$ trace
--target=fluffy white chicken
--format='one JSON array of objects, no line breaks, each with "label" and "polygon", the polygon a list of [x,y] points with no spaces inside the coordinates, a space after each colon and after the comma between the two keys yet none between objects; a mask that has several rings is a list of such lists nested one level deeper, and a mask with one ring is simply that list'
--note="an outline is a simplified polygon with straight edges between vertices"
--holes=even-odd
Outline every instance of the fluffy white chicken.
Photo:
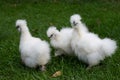
[{"label": "fluffy white chicken", "polygon": [[48,62],[50,59],[50,50],[49,45],[46,41],[42,41],[41,39],[33,37],[32,36],[29,31],[28,27],[27,26],[27,22],[24,20],[17,20],[16,23],[16,28],[21,32],[20,41],[19,50],[21,54],[21,58],[23,63],[27,66],[31,68],[36,68],[37,66],[41,67],[40,66],[42,67],[40,68],[43,72],[45,70],[45,66]]},{"label": "fluffy white chicken", "polygon": [[55,28],[57,27],[52,26],[50,27],[49,27],[47,31],[47,35],[50,39],[50,42],[53,48],[54,47],[56,49],[55,56],[59,56],[63,54],[66,55],[73,55],[73,53],[70,42],[71,41],[72,33],[73,29],[71,28],[64,28],[60,30],[60,31]]},{"label": "fluffy white chicken", "polygon": [[97,34],[92,33],[88,31],[86,26],[81,22],[81,18],[80,15],[76,14],[75,14],[71,16],[70,21],[73,28],[73,33],[71,34],[73,34],[71,42],[71,46],[74,51],[76,56],[81,60],[89,65],[87,68],[87,69],[91,68],[91,67],[96,65],[100,63],[101,60],[104,60],[104,58],[112,55],[112,53],[113,55],[117,47],[116,43],[117,42],[108,38],[100,39]]}]

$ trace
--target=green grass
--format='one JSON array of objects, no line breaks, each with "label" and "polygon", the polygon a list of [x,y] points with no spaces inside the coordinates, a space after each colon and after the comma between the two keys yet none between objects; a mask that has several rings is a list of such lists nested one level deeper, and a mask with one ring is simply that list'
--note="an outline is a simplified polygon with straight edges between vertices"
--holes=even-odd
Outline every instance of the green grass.
[{"label": "green grass", "polygon": [[[65,0],[64,4],[62,0],[60,1],[56,0],[48,1],[50,0],[43,1],[43,2],[35,0],[31,1],[31,2],[26,0],[24,1],[19,0],[15,1],[3,0],[5,1],[0,1],[0,80],[103,80],[120,80],[120,47],[119,49],[120,43],[120,4],[119,0],[103,0],[99,1],[95,0],[86,0],[78,1],[80,0],[75,0],[75,3],[73,0],[69,1]],[[18,31],[16,30],[15,25],[15,21],[18,19],[25,19],[27,20],[30,31],[33,36],[39,37],[42,39],[49,41],[49,40],[46,35],[46,31],[47,29],[50,25],[54,25],[58,27],[58,29],[60,29],[64,26],[70,26],[69,20],[70,16],[75,13],[77,13],[81,15],[83,19],[83,22],[88,26],[89,30],[93,32],[99,34],[100,38],[109,37],[117,41],[118,47],[117,51],[116,52],[112,57],[108,58],[101,62],[103,64],[98,66],[94,67],[89,71],[86,70],[86,65],[78,60],[77,58],[73,57],[66,56],[60,57],[54,57],[54,49],[52,49],[51,56],[52,54],[52,58],[49,64],[47,64],[47,70],[46,72],[42,72],[35,69],[31,69],[22,65],[20,62],[20,54],[18,49],[19,47],[19,39],[20,35]],[[55,78],[51,78],[51,75],[58,70],[61,70],[63,74],[59,77]]]}]

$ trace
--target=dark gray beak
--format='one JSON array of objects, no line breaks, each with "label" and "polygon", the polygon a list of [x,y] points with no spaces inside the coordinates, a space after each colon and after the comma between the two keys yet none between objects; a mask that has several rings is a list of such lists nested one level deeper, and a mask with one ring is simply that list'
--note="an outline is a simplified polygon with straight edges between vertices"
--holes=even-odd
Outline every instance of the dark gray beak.
[{"label": "dark gray beak", "polygon": [[74,21],[73,20],[73,25],[76,26],[78,24]]},{"label": "dark gray beak", "polygon": [[19,27],[20,26],[16,26],[17,30]]},{"label": "dark gray beak", "polygon": [[50,35],[49,39],[50,37],[51,39],[53,35],[54,34]]}]

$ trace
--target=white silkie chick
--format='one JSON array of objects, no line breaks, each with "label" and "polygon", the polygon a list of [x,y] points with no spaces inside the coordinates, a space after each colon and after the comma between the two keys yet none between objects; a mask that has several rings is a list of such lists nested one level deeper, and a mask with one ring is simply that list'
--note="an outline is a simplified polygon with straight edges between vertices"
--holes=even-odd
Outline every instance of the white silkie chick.
[{"label": "white silkie chick", "polygon": [[88,31],[85,25],[83,25],[82,21],[81,23],[81,19],[80,15],[76,14],[74,15],[72,15],[70,19],[71,24],[73,28],[74,29],[72,34],[73,34],[71,42],[71,46],[75,53],[75,54],[79,59],[80,60],[81,60],[89,65],[87,68],[88,69],[92,68],[91,67],[96,65],[100,63],[101,60],[104,60],[104,58],[110,56],[115,53],[116,47],[117,49],[116,41],[112,40],[108,38],[100,39],[97,34],[96,34],[89,32]]},{"label": "white silkie chick", "polygon": [[71,42],[72,33],[73,29],[71,28],[64,28],[60,30],[60,31],[55,28],[57,27],[52,26],[50,27],[49,27],[47,31],[47,35],[50,39],[50,43],[52,46],[53,47],[56,49],[55,54],[55,56],[59,56],[63,54],[66,55],[73,55],[73,51],[72,50],[70,40]]},{"label": "white silkie chick", "polygon": [[23,63],[27,66],[31,68],[35,68],[39,66],[40,67],[41,65],[41,70],[43,71],[45,70],[45,66],[48,62],[50,59],[50,51],[49,44],[45,41],[43,41],[39,38],[32,37],[32,35],[31,35],[27,26],[27,22],[24,20],[17,20],[16,23],[16,27],[20,32],[21,33],[20,40],[19,50],[21,54],[21,58]]}]

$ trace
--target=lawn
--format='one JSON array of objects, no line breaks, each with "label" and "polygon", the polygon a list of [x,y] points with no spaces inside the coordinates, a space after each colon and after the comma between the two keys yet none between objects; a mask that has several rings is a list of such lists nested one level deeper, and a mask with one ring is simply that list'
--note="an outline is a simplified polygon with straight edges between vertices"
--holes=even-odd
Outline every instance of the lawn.
[{"label": "lawn", "polygon": [[[50,0],[52,1],[47,0],[45,1],[41,0],[41,1],[36,0],[26,1],[28,0],[23,1],[19,0],[1,0],[0,3],[0,80],[103,80],[120,80],[120,27],[120,1],[118,0],[99,0],[101,1],[93,0],[77,0],[73,1],[73,0],[69,1],[65,0],[57,1],[59,0]],[[107,37],[109,37],[117,41],[118,48],[115,54],[111,57],[106,58],[105,60],[100,63],[102,64],[95,67],[94,67],[90,70],[86,70],[86,65],[80,61],[75,57],[65,56],[58,57],[54,57],[54,50],[52,47],[51,56],[51,61],[46,65],[47,67],[47,71],[43,72],[23,66],[20,61],[19,44],[20,33],[16,30],[15,25],[15,21],[18,19],[25,19],[27,20],[30,31],[33,36],[39,37],[42,39],[49,41],[49,38],[47,38],[46,31],[47,30],[49,26],[54,25],[60,29],[65,26],[67,26],[71,27],[69,20],[70,16],[74,14],[75,13],[79,14],[83,17],[82,21],[88,26],[89,30],[97,34],[102,38]],[[57,71],[61,70],[62,74],[60,77],[52,78],[51,75]]]}]

